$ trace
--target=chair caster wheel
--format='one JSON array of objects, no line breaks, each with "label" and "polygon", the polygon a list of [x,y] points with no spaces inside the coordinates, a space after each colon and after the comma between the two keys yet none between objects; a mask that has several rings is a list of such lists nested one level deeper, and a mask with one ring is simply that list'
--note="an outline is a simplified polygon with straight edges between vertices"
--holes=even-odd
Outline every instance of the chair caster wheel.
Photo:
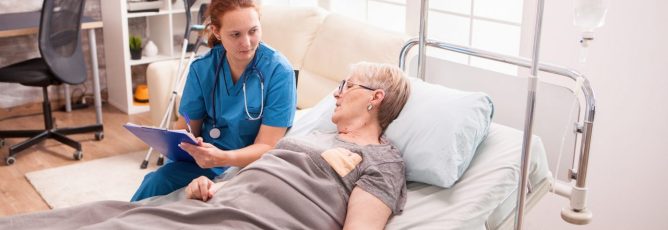
[{"label": "chair caster wheel", "polygon": [[11,157],[6,157],[5,161],[6,165],[10,165],[14,164],[16,160],[15,157],[9,156]]},{"label": "chair caster wheel", "polygon": [[104,136],[104,133],[102,132],[96,132],[95,135],[95,140],[98,141],[103,140]]},{"label": "chair caster wheel", "polygon": [[73,154],[73,158],[76,160],[81,160],[83,158],[83,154],[82,151],[78,150]]}]

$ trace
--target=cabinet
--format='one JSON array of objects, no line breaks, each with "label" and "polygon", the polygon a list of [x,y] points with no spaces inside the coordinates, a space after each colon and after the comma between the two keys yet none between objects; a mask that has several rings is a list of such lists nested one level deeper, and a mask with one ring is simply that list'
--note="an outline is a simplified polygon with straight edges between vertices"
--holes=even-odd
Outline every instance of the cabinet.
[{"label": "cabinet", "polygon": [[[136,104],[133,100],[133,91],[137,76],[133,76],[131,70],[132,66],[144,65],[163,60],[176,59],[180,58],[182,41],[185,30],[185,13],[183,0],[162,0],[162,6],[158,12],[127,12],[127,0],[102,0],[101,5],[102,17],[104,25],[104,43],[108,96],[109,103],[119,109],[129,114],[144,112],[149,110],[148,104]],[[149,57],[142,56],[140,60],[130,60],[129,39],[130,34],[128,21],[136,18],[146,20],[146,37],[142,37],[145,45],[147,37],[157,45],[159,53],[155,56]],[[191,9],[193,23],[196,23],[197,12],[202,1],[198,1]]]}]

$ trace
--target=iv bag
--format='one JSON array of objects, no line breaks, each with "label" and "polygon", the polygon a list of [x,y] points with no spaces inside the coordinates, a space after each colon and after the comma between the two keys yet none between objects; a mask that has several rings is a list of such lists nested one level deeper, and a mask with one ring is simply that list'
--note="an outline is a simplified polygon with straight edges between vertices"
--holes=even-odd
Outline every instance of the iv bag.
[{"label": "iv bag", "polygon": [[605,18],[609,4],[609,0],[574,0],[575,10],[574,20],[574,24],[579,27],[584,31],[588,32],[592,32],[596,28],[601,27],[605,22]]}]

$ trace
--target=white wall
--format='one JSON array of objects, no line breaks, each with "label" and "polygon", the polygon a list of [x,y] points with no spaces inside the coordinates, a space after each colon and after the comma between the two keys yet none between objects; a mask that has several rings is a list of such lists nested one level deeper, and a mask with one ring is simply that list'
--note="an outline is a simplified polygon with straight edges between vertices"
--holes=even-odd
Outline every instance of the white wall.
[{"label": "white wall", "polygon": [[[526,229],[668,229],[668,126],[668,13],[668,0],[640,0],[634,1],[612,0],[606,25],[596,31],[596,38],[589,51],[587,66],[583,71],[588,76],[597,97],[597,111],[592,142],[588,183],[590,191],[589,206],[595,216],[592,223],[582,227],[567,224],[560,219],[560,208],[568,205],[566,200],[550,194],[528,216],[525,223]],[[541,55],[541,61],[578,67],[578,29],[572,25],[572,0],[546,0]],[[525,10],[536,11],[532,8]]]}]

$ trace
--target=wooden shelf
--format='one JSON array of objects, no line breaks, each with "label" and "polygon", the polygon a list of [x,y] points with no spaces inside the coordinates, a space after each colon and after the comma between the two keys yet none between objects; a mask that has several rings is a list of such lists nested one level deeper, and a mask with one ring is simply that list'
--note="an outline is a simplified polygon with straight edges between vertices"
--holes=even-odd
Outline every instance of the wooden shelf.
[{"label": "wooden shelf", "polygon": [[[127,14],[127,18],[128,18],[148,17],[161,15],[176,14],[180,14],[185,13],[185,9],[175,9],[170,11],[168,10],[161,10],[157,12],[128,12]],[[199,12],[199,8],[197,8],[193,7],[192,9],[191,7],[191,13],[197,13]]]},{"label": "wooden shelf", "polygon": [[142,58],[138,60],[130,60],[130,64],[131,66],[138,65],[147,64],[159,61],[169,60],[171,59],[175,59],[179,58],[177,56],[161,55],[155,55],[157,56],[150,57],[142,56]]},{"label": "wooden shelf", "polygon": [[147,17],[161,15],[165,15],[170,14],[170,11],[166,10],[161,10],[158,12],[140,12],[132,13],[128,12],[127,17],[128,18]]},{"label": "wooden shelf", "polygon": [[[171,11],[174,13],[185,13],[185,9],[175,9]],[[199,7],[195,7],[191,8],[191,13],[195,13],[199,12]]]}]

